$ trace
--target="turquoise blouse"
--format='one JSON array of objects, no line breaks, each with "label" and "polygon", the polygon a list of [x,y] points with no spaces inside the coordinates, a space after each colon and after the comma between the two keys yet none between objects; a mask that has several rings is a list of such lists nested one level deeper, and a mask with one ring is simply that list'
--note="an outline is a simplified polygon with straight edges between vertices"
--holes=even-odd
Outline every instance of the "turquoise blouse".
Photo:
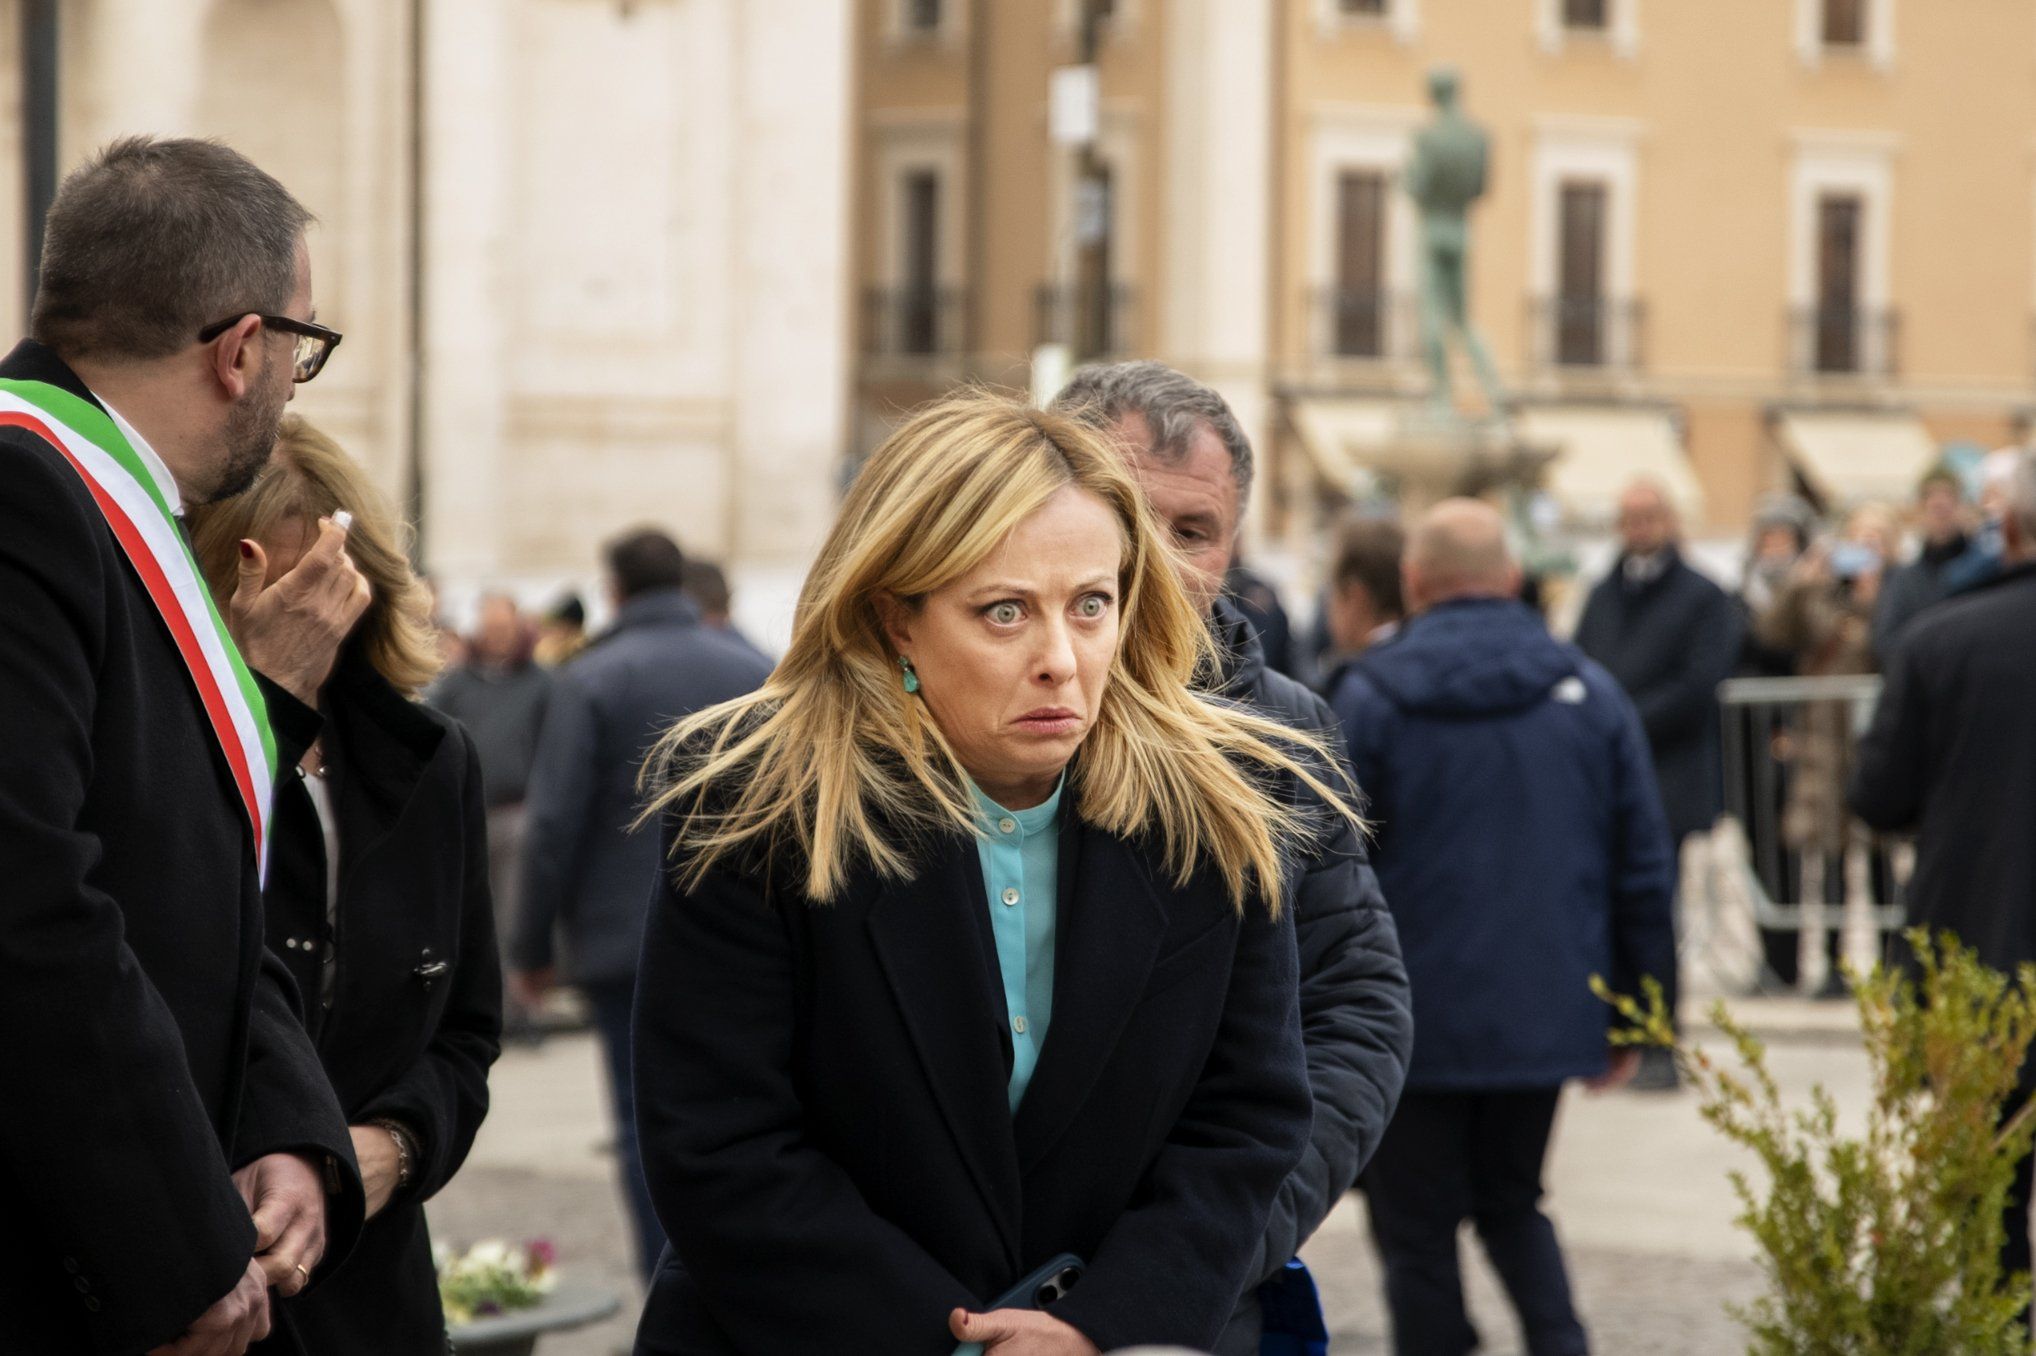
[{"label": "turquoise blouse", "polygon": [[979,813],[977,841],[1012,1041],[1013,1065],[1008,1087],[1009,1109],[1015,1114],[1033,1074],[1051,1022],[1054,974],[1061,784],[1041,805],[1022,811],[1006,810],[971,783]]}]

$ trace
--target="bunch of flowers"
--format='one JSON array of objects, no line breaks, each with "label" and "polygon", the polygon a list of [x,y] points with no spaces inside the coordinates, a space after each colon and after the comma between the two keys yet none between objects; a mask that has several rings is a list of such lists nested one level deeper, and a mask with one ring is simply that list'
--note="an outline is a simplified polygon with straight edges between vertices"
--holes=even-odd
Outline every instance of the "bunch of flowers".
[{"label": "bunch of flowers", "polygon": [[483,1318],[537,1306],[554,1286],[556,1250],[548,1240],[536,1239],[517,1247],[496,1239],[477,1243],[463,1254],[444,1244],[433,1245],[439,1288],[447,1323],[456,1326]]}]

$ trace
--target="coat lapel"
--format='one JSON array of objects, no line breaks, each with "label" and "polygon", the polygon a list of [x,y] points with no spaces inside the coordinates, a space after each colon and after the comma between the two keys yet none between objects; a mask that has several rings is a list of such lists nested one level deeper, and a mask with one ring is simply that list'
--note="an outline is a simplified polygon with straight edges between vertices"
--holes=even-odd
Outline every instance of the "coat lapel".
[{"label": "coat lapel", "polygon": [[1143,996],[1169,917],[1152,881],[1153,867],[1131,843],[1083,825],[1075,815],[1064,817],[1060,853],[1053,1016],[1040,1061],[1015,1119],[1020,1169],[1029,1172],[1042,1160],[1076,1116],[1114,1050],[1119,1034]]},{"label": "coat lapel", "polygon": [[1003,1038],[1002,988],[988,931],[988,907],[975,847],[956,833],[935,838],[918,875],[910,881],[883,883],[866,918],[870,936],[930,1086],[1015,1266],[1021,1204],[1019,1177],[1007,1091],[1010,1064]]}]

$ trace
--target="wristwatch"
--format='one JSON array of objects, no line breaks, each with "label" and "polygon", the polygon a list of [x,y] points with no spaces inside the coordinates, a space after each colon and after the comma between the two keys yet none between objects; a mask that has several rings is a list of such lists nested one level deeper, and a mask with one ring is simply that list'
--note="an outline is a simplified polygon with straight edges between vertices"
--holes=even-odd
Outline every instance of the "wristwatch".
[{"label": "wristwatch", "polygon": [[393,1118],[384,1117],[374,1119],[369,1123],[387,1132],[396,1146],[398,1160],[396,1190],[400,1191],[409,1187],[415,1175],[417,1162],[420,1156],[414,1135],[407,1127]]}]

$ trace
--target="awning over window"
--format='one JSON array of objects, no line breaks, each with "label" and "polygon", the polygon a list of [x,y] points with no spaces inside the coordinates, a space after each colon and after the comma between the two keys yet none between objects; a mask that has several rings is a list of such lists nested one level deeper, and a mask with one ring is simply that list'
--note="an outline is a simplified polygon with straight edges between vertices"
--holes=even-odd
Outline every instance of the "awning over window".
[{"label": "awning over window", "polygon": [[1377,470],[1381,452],[1395,440],[1404,403],[1382,399],[1311,397],[1295,401],[1292,419],[1310,463],[1324,484],[1340,492],[1349,494],[1356,480],[1365,472]]},{"label": "awning over window", "polygon": [[1688,461],[1676,423],[1667,410],[1644,406],[1556,405],[1530,407],[1518,413],[1517,428],[1526,440],[1559,449],[1543,476],[1543,485],[1572,527],[1606,527],[1616,518],[1619,496],[1633,481],[1644,478],[1662,485],[1686,523],[1702,521],[1704,493]]},{"label": "awning over window", "polygon": [[1912,498],[1919,480],[1939,458],[1936,442],[1914,414],[1898,411],[1785,411],[1778,416],[1781,443],[1792,465],[1817,495],[1835,507],[1871,501],[1902,503]]}]

